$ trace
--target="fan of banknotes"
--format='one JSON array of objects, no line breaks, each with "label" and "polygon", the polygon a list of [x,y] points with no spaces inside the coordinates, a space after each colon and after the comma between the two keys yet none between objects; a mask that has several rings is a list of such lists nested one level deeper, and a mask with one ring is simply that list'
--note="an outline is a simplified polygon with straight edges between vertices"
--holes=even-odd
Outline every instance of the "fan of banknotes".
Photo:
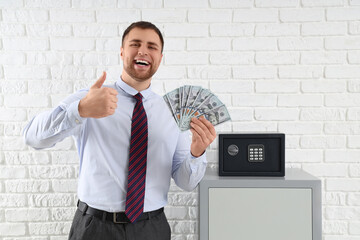
[{"label": "fan of banknotes", "polygon": [[163,97],[168,106],[172,112],[176,122],[182,132],[183,131],[190,129],[190,122],[193,117],[197,117],[203,116],[213,124],[214,126],[229,120],[231,119],[228,111],[225,105],[212,93],[207,89],[197,86],[185,85],[170,92],[164,95]]}]

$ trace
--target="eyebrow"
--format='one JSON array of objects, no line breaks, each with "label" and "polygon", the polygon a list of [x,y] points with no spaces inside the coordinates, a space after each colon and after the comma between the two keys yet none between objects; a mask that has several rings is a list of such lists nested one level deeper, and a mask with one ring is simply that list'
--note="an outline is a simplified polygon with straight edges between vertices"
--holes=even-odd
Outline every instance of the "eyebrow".
[{"label": "eyebrow", "polygon": [[[130,42],[136,42],[138,43],[143,42],[141,40],[137,39],[132,39],[134,40],[130,40]],[[147,42],[147,44],[154,45],[158,47],[160,46],[156,43],[154,42]]]}]

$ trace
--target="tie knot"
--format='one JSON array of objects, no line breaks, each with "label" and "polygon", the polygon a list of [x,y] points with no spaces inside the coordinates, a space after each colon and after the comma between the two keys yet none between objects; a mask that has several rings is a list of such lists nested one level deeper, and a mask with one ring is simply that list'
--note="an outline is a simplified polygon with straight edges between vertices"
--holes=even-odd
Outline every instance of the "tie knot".
[{"label": "tie knot", "polygon": [[142,97],[141,93],[137,93],[137,94],[133,96],[137,101],[138,102],[142,102]]}]

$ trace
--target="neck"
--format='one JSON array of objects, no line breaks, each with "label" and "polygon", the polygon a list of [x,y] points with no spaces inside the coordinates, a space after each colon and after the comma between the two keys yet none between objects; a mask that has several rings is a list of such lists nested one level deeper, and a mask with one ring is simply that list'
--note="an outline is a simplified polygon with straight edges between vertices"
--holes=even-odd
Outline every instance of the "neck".
[{"label": "neck", "polygon": [[121,76],[122,80],[130,86],[135,89],[139,92],[140,92],[148,88],[149,88],[151,82],[151,78],[144,80],[137,80],[131,77],[124,71],[123,71]]}]

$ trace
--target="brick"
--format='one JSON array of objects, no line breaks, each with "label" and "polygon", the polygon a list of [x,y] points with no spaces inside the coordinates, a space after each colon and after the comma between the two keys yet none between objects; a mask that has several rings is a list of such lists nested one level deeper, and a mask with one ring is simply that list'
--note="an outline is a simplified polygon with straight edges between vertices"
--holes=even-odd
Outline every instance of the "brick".
[{"label": "brick", "polygon": [[29,234],[32,235],[58,235],[63,234],[68,232],[67,226],[65,223],[59,222],[61,223],[53,222],[46,222],[42,223],[29,223]]},{"label": "brick", "polygon": [[360,8],[356,7],[352,7],[350,8],[331,8],[327,9],[327,14],[326,16],[328,21],[333,21],[356,20],[360,20]]},{"label": "brick", "polygon": [[339,79],[348,78],[358,78],[355,76],[359,76],[360,70],[357,66],[329,66],[325,67],[325,77],[328,78],[341,78]]},{"label": "brick", "polygon": [[294,7],[298,7],[299,1],[297,0],[269,0],[255,0],[255,6],[258,7]]},{"label": "brick", "polygon": [[165,9],[146,9],[142,10],[142,18],[146,20],[147,21],[159,23],[180,23],[185,22],[187,15],[187,13],[185,9],[179,9],[173,10],[169,9],[163,10]]},{"label": "brick", "polygon": [[191,78],[210,79],[229,79],[231,76],[231,67],[213,66],[212,67],[206,66],[203,67],[201,66],[197,67],[188,67],[188,77]]},{"label": "brick", "polygon": [[15,209],[6,209],[5,211],[5,215],[6,221],[11,222],[33,222],[48,221],[49,219],[49,210],[47,209],[42,209],[38,208],[32,209],[22,209],[17,208]]},{"label": "brick", "polygon": [[346,165],[342,164],[325,164],[321,163],[317,164],[311,164],[313,163],[308,164],[304,163],[306,164],[303,164],[303,170],[315,176],[320,177],[346,177],[347,173],[347,169]]},{"label": "brick", "polygon": [[48,98],[47,96],[37,95],[6,95],[5,98],[5,106],[10,107],[47,107],[48,105]]},{"label": "brick", "polygon": [[359,206],[360,204],[360,193],[348,193],[347,196],[347,204],[353,206]]},{"label": "brick", "polygon": [[246,94],[240,94],[238,95],[233,95],[233,105],[236,106],[249,106],[253,107],[264,106],[276,106],[277,98],[275,95],[261,94],[252,95]]},{"label": "brick", "polygon": [[236,0],[229,0],[225,1],[221,0],[210,0],[210,4],[211,8],[229,8],[233,9],[240,8],[249,8],[253,7],[253,0],[244,0],[240,1]]},{"label": "brick", "polygon": [[0,121],[8,122],[13,121],[25,121],[26,119],[26,114],[27,116],[25,109],[14,109],[4,108],[0,108],[0,113],[1,111],[0,117]]},{"label": "brick", "polygon": [[348,82],[348,91],[351,92],[358,92],[356,93],[360,92],[360,81],[358,80],[351,80],[349,81]]},{"label": "brick", "polygon": [[193,38],[187,40],[187,50],[193,51],[197,51],[206,50],[211,51],[230,50],[231,48],[231,39],[217,38]]},{"label": "brick", "polygon": [[60,179],[73,178],[74,176],[74,169],[70,166],[35,166],[29,168],[30,177],[33,179]]},{"label": "brick", "polygon": [[325,208],[325,214],[324,214],[326,219],[335,220],[356,220],[360,215],[360,208],[350,207],[344,206],[346,207],[329,206]]},{"label": "brick", "polygon": [[234,78],[245,79],[274,79],[277,73],[277,69],[273,67],[265,66],[244,66],[240,66],[238,67],[233,67],[233,76]]},{"label": "brick", "polygon": [[26,124],[20,123],[9,123],[4,126],[4,136],[21,136],[22,131],[25,125]]},{"label": "brick", "polygon": [[210,62],[213,66],[215,64],[222,65],[226,64],[227,65],[243,65],[250,64],[254,63],[254,58],[255,54],[252,52],[214,52],[210,53]]},{"label": "brick", "polygon": [[283,22],[313,22],[320,21],[324,20],[324,10],[320,9],[281,9],[280,12],[280,20]]},{"label": "brick", "polygon": [[345,205],[346,193],[338,192],[328,192],[324,194],[323,195],[323,203],[327,205],[327,206],[332,205]]},{"label": "brick", "polygon": [[277,48],[277,46],[276,39],[270,38],[272,39],[266,38],[239,38],[233,40],[233,49],[236,50],[254,50],[258,51],[263,50],[276,50]]},{"label": "brick", "polygon": [[129,22],[134,22],[139,20],[141,15],[140,11],[139,10],[125,9],[127,10],[117,9],[115,10],[100,10],[96,11],[96,18],[97,22],[102,23],[110,23]]},{"label": "brick", "polygon": [[74,217],[74,216],[76,209],[72,208],[54,208],[52,209],[51,210],[51,219],[55,221],[71,221]]},{"label": "brick", "polygon": [[322,50],[323,48],[323,39],[319,38],[311,37],[302,38],[290,37],[288,38],[282,38],[278,39],[279,47],[280,50]]},{"label": "brick", "polygon": [[49,164],[50,162],[47,152],[20,152],[16,152],[10,151],[12,152],[5,152],[5,160],[8,165],[32,165],[37,164],[35,165],[42,164]]},{"label": "brick", "polygon": [[112,51],[120,52],[120,48],[122,44],[121,39],[119,38],[113,38],[111,39],[97,39],[96,42],[96,50],[99,51],[109,51],[114,52]]},{"label": "brick", "polygon": [[28,52],[27,55],[27,64],[32,65],[55,65],[60,63],[64,65],[68,65],[73,64],[73,58],[72,54],[61,53],[57,52]]},{"label": "brick", "polygon": [[247,9],[235,9],[234,12],[233,22],[246,22],[250,23],[259,22],[277,22],[278,20],[278,10],[272,9],[253,9],[250,11]]},{"label": "brick", "polygon": [[201,10],[193,9],[195,10],[190,10],[189,9],[187,18],[189,23],[193,22],[208,23],[214,23],[231,22],[232,20],[232,10],[226,10],[220,9],[213,10],[215,9],[209,10],[205,10],[199,9]]},{"label": "brick", "polygon": [[27,24],[26,27],[26,31],[28,36],[35,37],[47,37],[51,36],[60,37],[68,37],[72,36],[72,26],[69,24]]},{"label": "brick", "polygon": [[55,191],[53,192],[70,193],[76,193],[77,191],[77,181],[76,179],[73,179],[69,180],[52,180],[52,189]]},{"label": "brick", "polygon": [[[316,150],[310,149],[312,150],[298,149],[287,149],[285,155],[286,153],[286,158],[288,163],[320,163],[322,160],[323,159],[322,152],[321,150]],[[286,132],[287,134],[289,133],[287,132]]]},{"label": "brick", "polygon": [[11,166],[0,166],[0,171],[2,174],[0,175],[0,179],[18,179],[25,178],[27,174],[27,170],[25,167]]},{"label": "brick", "polygon": [[253,120],[253,110],[248,108],[241,108],[227,107],[228,110],[231,116],[232,121],[249,121]]},{"label": "brick", "polygon": [[[349,233],[352,235],[360,235],[360,222],[357,220],[360,218],[355,218],[354,221],[349,223]],[[356,208],[357,212],[359,211]]]},{"label": "brick", "polygon": [[187,208],[185,207],[167,207],[169,208],[165,208],[165,213],[168,219],[171,220],[182,220],[187,218]]},{"label": "brick", "polygon": [[331,7],[340,6],[344,6],[344,1],[342,0],[302,0],[302,5],[305,7]]},{"label": "brick", "polygon": [[51,10],[50,11],[50,21],[54,23],[84,23],[95,22],[95,12],[93,11],[76,10],[72,9],[67,9],[66,11],[62,10],[53,9]]},{"label": "brick", "polygon": [[72,79],[70,80],[81,79],[87,79],[92,80],[92,81],[96,79],[95,72],[93,67],[72,66],[71,65],[65,66],[59,66],[53,65],[51,68],[51,75],[53,80],[60,80],[64,79],[67,80]]},{"label": "brick", "polygon": [[[360,158],[360,151],[358,150],[351,150],[347,149],[349,150],[325,150],[325,162],[338,162],[340,161],[344,163],[357,163],[359,158]],[[346,134],[345,132],[342,134]]]},{"label": "brick", "polygon": [[42,51],[49,50],[49,41],[46,39],[39,39],[19,38],[3,38],[2,40],[4,47],[5,51],[13,51],[11,50],[20,51]]},{"label": "brick", "polygon": [[26,199],[26,195],[22,194],[0,194],[0,206],[5,208],[6,207],[23,207],[25,206],[27,202]]},{"label": "brick", "polygon": [[5,22],[9,22],[30,23],[43,23],[48,22],[49,18],[49,14],[47,10],[27,10],[23,9],[19,10],[13,9],[3,9],[2,12],[2,20]]},{"label": "brick", "polygon": [[73,0],[72,3],[72,7],[77,8],[97,8],[95,9],[102,8],[116,8],[117,6],[117,1],[115,0]]},{"label": "brick", "polygon": [[45,192],[49,191],[50,187],[50,185],[49,181],[37,180],[6,180],[5,183],[6,192],[13,193],[28,193],[41,192]]},{"label": "brick", "polygon": [[296,107],[294,106],[301,107],[311,107],[322,106],[323,104],[323,99],[322,95],[312,94],[303,94],[299,95],[291,94],[285,94],[283,95],[279,95],[278,98],[278,106],[289,107]]},{"label": "brick", "polygon": [[327,23],[303,23],[301,29],[301,34],[305,36],[320,36],[339,35],[346,35],[347,31],[347,24],[342,22],[335,22],[331,23],[325,22]]},{"label": "brick", "polygon": [[85,37],[117,37],[118,35],[118,26],[115,24],[74,24],[73,26],[74,36]]},{"label": "brick", "polygon": [[154,79],[167,79],[165,80],[178,79],[185,78],[187,74],[186,73],[186,67],[184,66],[161,66],[158,70],[156,74],[154,75]]},{"label": "brick", "polygon": [[353,35],[359,35],[360,33],[360,21],[356,21],[358,22],[349,22],[349,33]]},{"label": "brick", "polygon": [[228,80],[224,80],[222,81],[211,81],[210,84],[210,88],[213,92],[222,93],[247,93],[252,92],[253,88],[253,83],[249,81],[236,81]]},{"label": "brick", "polygon": [[81,38],[75,39],[69,39],[71,38],[65,39],[58,39],[54,38],[50,40],[51,48],[52,50],[71,51],[87,51],[94,50],[95,48],[95,41],[92,39],[79,39]]},{"label": "brick", "polygon": [[186,220],[188,221],[177,221],[175,222],[173,227],[172,228],[174,233],[178,233],[178,234],[182,233],[182,234],[186,232],[187,233],[195,233],[196,226],[196,222],[194,221],[190,221]]},{"label": "brick", "polygon": [[5,23],[1,23],[0,26],[0,31],[1,35],[9,37],[10,36],[24,36],[25,34],[25,26],[21,24]]},{"label": "brick", "polygon": [[329,37],[325,38],[325,49],[334,50],[343,50],[360,49],[360,37],[354,36],[347,36],[345,37]]},{"label": "brick", "polygon": [[360,148],[360,136],[349,136],[347,137],[348,139],[348,148]]},{"label": "brick", "polygon": [[333,94],[325,95],[325,106],[335,106],[339,107],[340,106],[355,107],[359,106],[360,102],[360,94],[356,93],[353,94],[344,96],[343,94]]},{"label": "brick", "polygon": [[73,93],[73,83],[70,81],[52,81],[44,80],[42,81],[29,81],[28,84],[28,90],[29,94],[46,94],[68,94]]},{"label": "brick", "polygon": [[357,178],[360,177],[360,168],[359,164],[350,164],[348,168],[349,168],[349,176],[353,178]]},{"label": "brick", "polygon": [[228,36],[226,37],[234,36],[232,37],[241,36],[253,36],[254,32],[254,29],[255,25],[253,24],[241,24],[231,23],[223,24],[219,24],[213,23],[215,24],[210,24],[210,36]]},{"label": "brick", "polygon": [[164,27],[163,33],[166,38],[169,37],[183,37],[181,38],[188,37],[207,37],[208,35],[208,25],[204,24],[197,24],[183,23],[177,24],[179,23],[175,23],[173,24],[165,24]]},{"label": "brick", "polygon": [[344,121],[345,119],[346,113],[346,109],[338,108],[305,108],[301,110],[300,116],[300,120],[307,121]]},{"label": "brick", "polygon": [[285,65],[288,64],[295,64],[299,62],[299,53],[293,52],[257,52],[255,56],[255,60],[256,64],[264,64],[268,65],[268,64],[272,65],[277,64]]},{"label": "brick", "polygon": [[346,92],[346,87],[347,89],[346,83],[343,81],[329,80],[331,81],[323,80],[314,82],[310,81],[303,81],[301,85],[301,88],[304,93],[341,93]]},{"label": "brick", "polygon": [[194,192],[170,192],[168,196],[169,206],[197,206],[198,204],[198,194]]},{"label": "brick", "polygon": [[2,151],[14,150],[18,151],[19,150],[25,150],[26,148],[26,146],[22,137],[4,137],[0,138],[0,149],[4,150]]},{"label": "brick", "polygon": [[4,1],[0,1],[0,8],[3,9],[12,8],[16,8],[23,7],[23,0],[16,0],[10,1],[6,1],[2,0]]},{"label": "brick", "polygon": [[[341,221],[325,221],[324,219],[323,224],[323,233],[326,234],[339,234],[343,235],[347,233],[348,227],[346,226],[348,226],[347,222]],[[339,240],[339,238],[340,237],[336,236],[336,240]]]},{"label": "brick", "polygon": [[21,65],[25,64],[25,55],[24,53],[16,52],[12,52],[8,51],[6,52],[2,52],[0,55],[0,64],[5,65]]},{"label": "brick", "polygon": [[0,87],[1,87],[3,92],[7,94],[23,94],[27,92],[27,87],[26,82],[22,81],[3,81],[5,82],[0,82]]},{"label": "brick", "polygon": [[8,66],[4,67],[4,71],[6,79],[29,79],[33,78],[38,79],[45,79],[50,78],[50,72],[48,67],[46,66],[31,66],[28,65],[24,66]]},{"label": "brick", "polygon": [[207,64],[208,62],[208,53],[204,52],[196,52],[188,53],[178,52],[174,53],[172,52],[168,52],[170,53],[165,53],[165,63],[171,65],[184,65]]},{"label": "brick", "polygon": [[255,120],[264,121],[281,121],[294,120],[298,120],[299,111],[298,109],[288,108],[268,108],[264,109],[260,108],[256,108],[254,116],[255,116]]},{"label": "brick", "polygon": [[295,93],[299,92],[299,86],[300,86],[298,82],[290,80],[260,80],[255,82],[255,92],[260,93]]},{"label": "brick", "polygon": [[322,133],[322,123],[314,122],[281,122],[278,127],[280,132],[284,132],[287,134],[318,134]]},{"label": "brick", "polygon": [[93,66],[106,65],[118,65],[120,61],[119,58],[119,53],[114,53],[112,54],[108,53],[104,54],[100,53],[75,53],[74,56],[74,64],[76,65]]},{"label": "brick", "polygon": [[286,136],[286,140],[285,147],[288,149],[295,149],[300,148],[299,142],[300,136],[288,135]]},{"label": "brick", "polygon": [[[133,1],[131,0],[125,0],[121,1],[118,1],[118,8],[122,9],[126,9],[126,8],[130,9],[135,8],[139,8],[143,11],[146,9],[157,8],[161,8],[163,5],[162,1],[154,0]],[[87,0],[83,0],[86,2],[87,2]]]},{"label": "brick", "polygon": [[25,6],[29,8],[66,8],[70,8],[71,6],[71,0],[54,1],[50,0],[25,0]]},{"label": "brick", "polygon": [[360,51],[349,51],[348,54],[348,59],[349,63],[354,64],[356,64],[360,63]]},{"label": "brick", "polygon": [[345,123],[341,122],[336,122],[338,123],[325,123],[324,126],[324,133],[329,134],[338,134],[342,135],[345,134],[351,135],[349,134],[360,134],[360,129],[358,124],[350,122]]},{"label": "brick", "polygon": [[323,70],[321,66],[303,66],[300,65],[296,66],[280,66],[279,69],[279,78],[298,79],[317,79],[323,76]]},{"label": "brick", "polygon": [[26,224],[24,223],[4,223],[0,224],[0,236],[18,236],[25,235],[26,231]]},{"label": "brick", "polygon": [[283,23],[279,24],[275,23],[273,24],[257,24],[255,30],[255,36],[298,36],[300,33],[300,25],[298,24],[291,24]]},{"label": "brick", "polygon": [[163,52],[174,51],[180,51],[185,50],[186,45],[186,41],[185,39],[175,38],[167,38],[165,43]]},{"label": "brick", "polygon": [[188,0],[179,1],[175,0],[164,0],[164,7],[167,8],[176,8],[174,9],[181,8],[207,8],[208,6],[208,1],[206,0],[200,0],[196,1]]},{"label": "brick", "polygon": [[333,52],[305,52],[301,53],[300,63],[303,64],[318,64],[322,65],[327,64],[325,65],[332,64],[342,64],[346,63],[346,53],[344,52],[339,52],[335,51]]},{"label": "brick", "polygon": [[29,206],[34,207],[74,207],[77,205],[76,204],[73,200],[73,194],[59,193],[51,193],[47,194],[30,194],[28,200],[29,198]]}]

